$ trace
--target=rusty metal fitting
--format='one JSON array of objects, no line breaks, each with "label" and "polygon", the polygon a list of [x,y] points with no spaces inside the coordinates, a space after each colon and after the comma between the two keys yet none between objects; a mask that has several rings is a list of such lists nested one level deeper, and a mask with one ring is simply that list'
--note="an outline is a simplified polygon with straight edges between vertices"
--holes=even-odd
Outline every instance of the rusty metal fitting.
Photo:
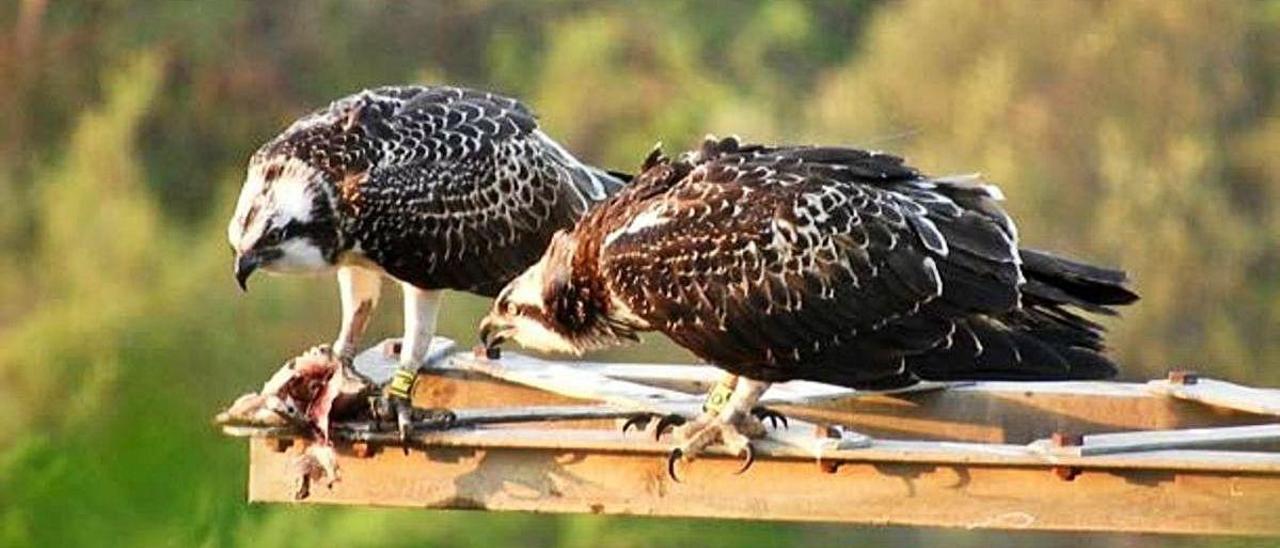
[{"label": "rusty metal fitting", "polygon": [[1063,448],[1064,447],[1078,447],[1083,445],[1083,435],[1059,431],[1053,433],[1051,437],[1051,443],[1053,447]]},{"label": "rusty metal fitting", "polygon": [[1180,369],[1176,370],[1173,370],[1168,373],[1167,379],[1171,384],[1184,385],[1193,385],[1198,383],[1200,377],[1198,373],[1192,370],[1185,370]]},{"label": "rusty metal fitting", "polygon": [[351,445],[352,454],[358,458],[364,459],[369,458],[376,454],[379,451],[377,447],[367,442],[353,442]]}]

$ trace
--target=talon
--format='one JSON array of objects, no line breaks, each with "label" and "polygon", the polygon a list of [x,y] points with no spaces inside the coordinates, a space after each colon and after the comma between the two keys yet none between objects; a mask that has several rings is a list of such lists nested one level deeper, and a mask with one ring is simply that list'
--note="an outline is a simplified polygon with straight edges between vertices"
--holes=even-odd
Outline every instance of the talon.
[{"label": "talon", "polygon": [[676,463],[682,458],[684,454],[683,450],[679,448],[675,448],[669,453],[667,464],[667,469],[669,476],[674,482],[679,483],[681,482],[676,473]]},{"label": "talon", "polygon": [[784,428],[789,429],[789,425],[787,417],[781,413],[765,407],[756,407],[751,410],[752,415],[762,422],[768,420],[771,426],[776,430],[779,423],[780,422]]},{"label": "talon", "polygon": [[645,414],[646,415],[636,415],[626,420],[621,428],[624,435],[633,427],[640,431],[644,430],[652,420],[653,416]]},{"label": "talon", "polygon": [[304,500],[310,496],[310,478],[308,474],[303,474],[298,483],[298,487],[293,496],[296,501]]},{"label": "talon", "polygon": [[395,402],[399,441],[404,455],[409,455],[408,435],[411,423],[410,418],[411,408],[404,402]]},{"label": "talon", "polygon": [[658,422],[655,428],[654,437],[655,441],[659,440],[662,434],[669,428],[682,425],[687,422],[684,417],[676,414],[669,414],[662,417]]},{"label": "talon", "polygon": [[746,472],[753,464],[755,457],[753,446],[749,443],[744,446],[743,453],[745,453],[744,461],[742,465],[734,474],[736,475],[740,475]]}]

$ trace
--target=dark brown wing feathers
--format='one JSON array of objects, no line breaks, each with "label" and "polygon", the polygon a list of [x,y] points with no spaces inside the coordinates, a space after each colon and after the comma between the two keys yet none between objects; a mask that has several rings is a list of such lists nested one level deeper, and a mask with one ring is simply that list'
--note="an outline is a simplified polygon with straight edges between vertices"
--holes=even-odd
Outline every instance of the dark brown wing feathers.
[{"label": "dark brown wing feathers", "polygon": [[1115,371],[1101,353],[1101,328],[1067,308],[1103,311],[1131,296],[1117,273],[1018,249],[1014,225],[997,205],[995,192],[974,177],[931,180],[892,156],[845,148],[773,148],[727,140],[708,140],[701,148],[674,161],[651,155],[642,174],[618,196],[591,211],[576,231],[575,280],[595,279],[645,321],[710,362],[737,373],[765,380],[810,379],[862,387],[911,382],[913,374],[936,378],[995,378],[1096,377]]}]

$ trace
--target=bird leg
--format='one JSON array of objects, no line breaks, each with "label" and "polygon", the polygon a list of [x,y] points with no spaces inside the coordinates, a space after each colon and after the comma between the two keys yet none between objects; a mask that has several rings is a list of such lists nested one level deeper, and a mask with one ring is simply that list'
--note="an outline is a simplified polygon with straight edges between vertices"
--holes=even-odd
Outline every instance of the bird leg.
[{"label": "bird leg", "polygon": [[[414,410],[411,404],[412,388],[420,368],[427,365],[423,362],[435,333],[442,292],[423,290],[406,283],[402,283],[405,331],[401,344],[398,369],[387,386],[384,395],[386,406],[395,416],[401,442],[406,444],[411,422],[418,420],[447,426],[455,417],[452,412],[444,409]],[[409,450],[404,444],[404,452]]]},{"label": "bird leg", "polygon": [[[693,461],[706,447],[718,443],[732,453],[744,456],[744,463],[738,473],[744,472],[754,460],[754,451],[749,440],[765,436],[766,431],[764,425],[754,412],[757,403],[771,383],[741,377],[737,377],[727,401],[717,410],[708,409],[702,416],[675,429],[671,435],[676,444],[668,459],[668,471],[674,480],[679,481],[675,473],[676,460]],[[709,398],[708,404],[713,403],[713,398]]]},{"label": "bird leg", "polygon": [[358,349],[358,345],[368,325],[373,312],[379,301],[381,286],[381,277],[377,272],[354,266],[344,266],[339,268],[337,273],[342,311],[342,322],[339,334],[333,345],[334,356],[341,362],[344,375],[357,377],[367,383],[372,384],[370,380],[357,372],[351,366]]}]

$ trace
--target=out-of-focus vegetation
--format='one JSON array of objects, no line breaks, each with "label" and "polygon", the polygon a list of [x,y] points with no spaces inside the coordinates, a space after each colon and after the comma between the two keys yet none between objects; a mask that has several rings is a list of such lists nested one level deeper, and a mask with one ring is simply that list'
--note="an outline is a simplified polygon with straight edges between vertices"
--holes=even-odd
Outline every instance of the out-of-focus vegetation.
[{"label": "out-of-focus vegetation", "polygon": [[[665,520],[246,506],[243,500],[244,445],[218,436],[208,420],[220,405],[257,384],[283,359],[333,335],[338,321],[331,279],[271,279],[241,297],[232,282],[223,228],[248,155],[294,116],[362,87],[398,82],[443,82],[493,89],[522,97],[541,114],[544,127],[582,157],[610,168],[632,169],[657,140],[682,149],[711,132],[768,141],[847,143],[898,152],[932,173],[981,171],[1004,188],[1027,243],[1127,267],[1145,298],[1115,325],[1113,345],[1129,377],[1140,378],[1179,364],[1244,382],[1280,383],[1280,2],[1150,1],[1110,2],[586,2],[82,1],[20,0],[0,3],[0,289],[0,546],[107,544],[215,545],[386,544],[628,546],[675,542],[730,545],[943,540],[942,533]],[[442,334],[470,342],[483,301],[452,296]],[[677,348],[657,341],[611,355],[631,359],[686,360]],[[954,533],[945,542],[966,545],[1056,538]],[[388,305],[369,340],[395,333],[398,307]]]}]

